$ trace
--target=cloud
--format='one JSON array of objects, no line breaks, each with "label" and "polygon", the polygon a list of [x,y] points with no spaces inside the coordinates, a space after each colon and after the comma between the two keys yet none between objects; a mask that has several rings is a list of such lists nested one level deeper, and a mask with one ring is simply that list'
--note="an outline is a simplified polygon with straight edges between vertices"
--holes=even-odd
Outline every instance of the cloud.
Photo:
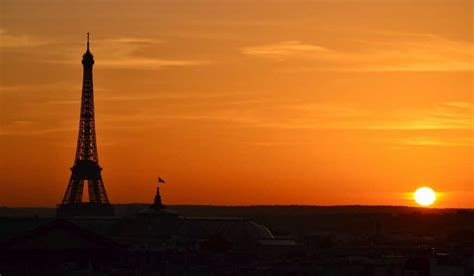
[{"label": "cloud", "polygon": [[[156,47],[164,42],[158,39],[137,37],[119,37],[115,38],[111,38],[91,40],[91,52],[96,56],[100,56],[100,61],[95,65],[107,68],[128,69],[159,69],[163,67],[177,67],[192,66],[208,64],[209,60],[186,59],[176,58],[156,57],[154,53]],[[52,58],[47,61],[52,63],[69,64],[77,65],[77,54],[84,51],[83,45],[74,50],[69,51],[66,56]]]},{"label": "cloud", "polygon": [[239,101],[238,97],[247,94],[241,93],[228,94],[220,93],[161,93],[157,94],[144,94],[122,95],[115,95],[117,94],[109,95],[101,95],[95,96],[96,99],[104,102],[109,101],[117,102],[144,101],[151,101],[155,100],[168,101],[179,101],[181,104],[193,102],[191,103],[201,102],[204,100],[208,100],[217,99],[221,100],[226,99],[232,99],[234,103]]},{"label": "cloud", "polygon": [[407,131],[422,130],[469,130],[474,128],[473,111],[473,104],[468,102],[443,103],[426,109],[400,109],[387,112],[382,116],[373,110],[352,105],[333,103],[290,103],[266,102],[266,105],[248,105],[244,103],[231,107],[227,106],[225,110],[214,110],[217,108],[211,106],[198,112],[190,111],[179,116],[173,116],[174,119],[192,120],[221,121],[237,122],[247,124],[252,127],[267,128],[310,129],[382,130],[403,130]]},{"label": "cloud", "polygon": [[181,60],[165,59],[143,58],[122,58],[120,59],[106,59],[100,61],[100,66],[108,68],[113,68],[136,69],[158,69],[163,67],[180,66],[190,66],[208,64],[210,61],[198,60]]},{"label": "cloud", "polygon": [[35,37],[27,35],[22,34],[22,35],[9,34],[6,30],[2,29],[0,29],[0,48],[19,48],[34,47],[46,45],[50,43],[50,41]]},{"label": "cloud", "polygon": [[[77,91],[77,90],[81,91],[81,86],[76,83],[58,82],[52,83],[40,83],[24,84],[20,84],[4,85],[0,84],[0,94],[26,92],[41,92],[46,90]],[[95,88],[95,90],[103,90],[100,88]]]},{"label": "cloud", "polygon": [[287,41],[270,44],[245,47],[241,49],[241,54],[277,61],[297,62],[297,68],[306,68],[306,70],[345,71],[472,71],[474,46],[471,42],[450,40],[442,37],[429,34],[416,34],[386,33],[375,33],[366,40],[347,40],[344,48],[331,48],[299,41]]},{"label": "cloud", "polygon": [[[125,36],[115,37],[99,39],[91,38],[91,50],[93,54],[100,57],[100,61],[97,65],[107,68],[134,69],[157,69],[165,67],[179,67],[203,65],[211,62],[207,60],[180,58],[157,57],[154,53],[159,45],[165,43],[158,39],[153,38]],[[65,38],[60,41],[54,41],[22,34],[11,34],[0,28],[0,48],[8,49],[31,48],[47,45],[50,47],[49,51],[41,53],[38,57],[42,62],[77,65],[79,55],[85,51],[85,43],[80,43],[70,44],[68,51],[60,50],[54,50],[59,47],[64,48]],[[0,90],[4,91],[14,89],[14,87],[4,87]],[[35,50],[29,50],[31,54],[35,54]]]},{"label": "cloud", "polygon": [[70,132],[77,131],[77,128],[71,127],[62,127],[33,128],[29,125],[33,124],[31,123],[27,124],[19,125],[18,124],[7,127],[2,127],[0,130],[0,136],[34,136],[47,135],[55,133]]},{"label": "cloud", "polygon": [[275,59],[282,59],[285,57],[300,55],[314,55],[322,52],[329,53],[330,51],[326,48],[315,45],[302,43],[301,41],[284,41],[282,42],[258,46],[246,47],[242,49],[242,53],[246,55],[250,55],[270,58]]},{"label": "cloud", "polygon": [[115,38],[106,39],[103,41],[110,43],[123,43],[142,44],[158,44],[163,42],[160,40],[155,39],[151,38],[133,37],[119,37]]},{"label": "cloud", "polygon": [[[288,130],[292,133],[323,130],[342,131],[365,131],[382,134],[364,138],[367,143],[385,144],[394,146],[423,146],[458,147],[473,146],[472,130],[474,127],[472,118],[473,104],[468,102],[448,102],[424,109],[404,109],[388,111],[382,115],[373,110],[354,105],[326,102],[315,103],[301,102],[286,103],[273,100],[241,99],[237,100],[233,97],[227,99],[220,96],[219,101],[213,101],[214,94],[203,97],[188,94],[179,96],[141,96],[134,100],[152,103],[154,99],[171,100],[157,109],[148,108],[100,114],[98,122],[102,131],[118,129],[128,130],[139,129],[152,129],[158,126],[173,126],[190,123],[194,125],[207,124],[224,125],[231,128],[239,128]],[[35,136],[77,132],[76,118],[65,119],[46,126],[40,122],[48,119],[25,116],[21,119],[17,118],[3,124],[0,130],[0,136]],[[312,140],[298,139],[297,141],[275,138],[274,140],[255,142],[256,146],[286,146],[298,143],[313,143]],[[110,101],[127,101],[128,97],[118,97]]]},{"label": "cloud", "polygon": [[401,139],[395,142],[400,145],[419,146],[474,146],[474,138],[472,137],[445,138],[439,138],[427,136],[423,136],[419,137],[416,137]]},{"label": "cloud", "polygon": [[[267,99],[263,100],[254,99],[242,100],[221,97],[219,101],[208,101],[206,97],[201,98],[183,96],[168,103],[158,110],[142,112],[134,118],[142,122],[152,122],[171,120],[214,122],[225,122],[242,124],[247,127],[264,128],[299,129],[316,130],[320,129],[349,130],[387,130],[408,131],[431,130],[470,130],[474,128],[472,104],[467,102],[443,103],[426,109],[401,109],[384,112],[381,116],[377,111],[354,105],[327,102],[323,103],[308,103],[304,102],[284,103]],[[157,96],[140,97],[134,100],[147,101],[154,99],[166,100],[174,98]],[[118,122],[123,119],[114,115],[110,119]],[[118,97],[109,100],[127,100],[128,97],[122,98]]]},{"label": "cloud", "polygon": [[411,117],[413,119],[400,125],[401,128],[414,129],[474,129],[474,107],[472,103],[468,102],[446,102],[429,109],[413,111],[405,111],[404,117]]}]

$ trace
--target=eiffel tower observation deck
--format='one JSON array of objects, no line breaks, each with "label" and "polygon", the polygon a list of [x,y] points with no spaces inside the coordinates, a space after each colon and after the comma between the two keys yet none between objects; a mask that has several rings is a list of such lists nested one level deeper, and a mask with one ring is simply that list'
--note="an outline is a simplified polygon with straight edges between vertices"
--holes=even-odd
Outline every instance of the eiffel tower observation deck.
[{"label": "eiffel tower observation deck", "polygon": [[[99,163],[96,139],[93,88],[93,75],[92,71],[94,63],[94,58],[89,48],[89,32],[87,35],[87,49],[82,59],[83,69],[83,80],[81,106],[78,138],[75,159],[71,172],[71,176],[64,196],[62,202],[58,205],[57,212],[57,217],[92,216],[114,216],[114,208],[109,202],[104,183],[101,174],[102,169]],[[88,197],[89,201],[83,201],[83,191],[86,186],[88,189]]]}]

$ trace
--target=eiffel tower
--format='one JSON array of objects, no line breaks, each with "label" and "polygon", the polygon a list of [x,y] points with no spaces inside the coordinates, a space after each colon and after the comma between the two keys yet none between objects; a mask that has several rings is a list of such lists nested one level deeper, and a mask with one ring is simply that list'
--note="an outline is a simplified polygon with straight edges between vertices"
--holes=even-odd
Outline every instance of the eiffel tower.
[{"label": "eiffel tower", "polygon": [[[99,164],[96,140],[94,112],[93,83],[92,69],[94,64],[94,59],[89,49],[89,33],[87,33],[87,49],[82,59],[83,69],[83,80],[81,106],[79,129],[78,139],[74,164],[71,169],[72,173],[64,196],[62,202],[58,205],[57,212],[57,217],[90,216],[114,216],[114,211],[113,207],[109,202],[101,174],[102,169]],[[84,185],[87,185],[88,191],[89,202],[83,202],[83,195]]]}]

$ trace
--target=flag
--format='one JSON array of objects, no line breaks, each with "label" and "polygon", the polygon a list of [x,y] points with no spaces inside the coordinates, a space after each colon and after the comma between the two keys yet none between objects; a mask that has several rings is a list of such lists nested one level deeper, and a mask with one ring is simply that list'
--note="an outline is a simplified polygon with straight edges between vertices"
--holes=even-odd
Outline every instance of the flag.
[{"label": "flag", "polygon": [[162,183],[165,184],[165,182],[162,178],[158,177],[158,183]]}]

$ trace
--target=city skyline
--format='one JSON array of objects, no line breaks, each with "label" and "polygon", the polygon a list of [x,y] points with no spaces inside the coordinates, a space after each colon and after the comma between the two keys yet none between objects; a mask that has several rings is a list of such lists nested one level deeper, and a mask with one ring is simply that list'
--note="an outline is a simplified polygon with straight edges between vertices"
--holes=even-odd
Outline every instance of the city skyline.
[{"label": "city skyline", "polygon": [[[2,146],[0,205],[19,207],[56,206],[63,194],[76,144],[81,92],[81,59],[86,31],[92,33],[91,47],[95,57],[94,78],[98,148],[101,153],[102,172],[111,203],[150,202],[158,174],[168,180],[163,192],[167,204],[258,205],[415,205],[412,194],[420,186],[430,186],[439,193],[435,208],[474,208],[473,162],[472,33],[472,2],[464,1],[417,2],[389,1],[383,5],[370,1],[279,1],[256,3],[242,0],[227,2],[232,8],[215,1],[165,2],[140,2],[125,11],[119,0],[112,10],[108,1],[90,2],[94,8],[87,12],[83,2],[65,3],[58,1],[44,5],[30,1],[4,1],[5,13],[0,32],[2,80],[0,89],[1,119],[0,139]],[[24,10],[21,3],[27,3],[31,9]],[[322,15],[318,19],[308,10]]]}]

